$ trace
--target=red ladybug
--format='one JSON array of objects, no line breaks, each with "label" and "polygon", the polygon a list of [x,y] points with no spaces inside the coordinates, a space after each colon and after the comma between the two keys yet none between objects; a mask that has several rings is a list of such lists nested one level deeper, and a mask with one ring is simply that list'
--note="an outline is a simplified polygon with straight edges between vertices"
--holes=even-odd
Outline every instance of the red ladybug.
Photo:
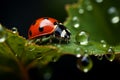
[{"label": "red ladybug", "polygon": [[42,17],[44,18],[40,18],[35,21],[30,27],[28,33],[28,38],[31,39],[36,39],[40,38],[41,39],[44,37],[48,37],[52,36],[52,38],[55,38],[59,40],[59,41],[63,40],[68,42],[70,38],[71,33],[69,31],[64,25],[59,22],[57,22],[59,21],[53,18],[47,17]]}]

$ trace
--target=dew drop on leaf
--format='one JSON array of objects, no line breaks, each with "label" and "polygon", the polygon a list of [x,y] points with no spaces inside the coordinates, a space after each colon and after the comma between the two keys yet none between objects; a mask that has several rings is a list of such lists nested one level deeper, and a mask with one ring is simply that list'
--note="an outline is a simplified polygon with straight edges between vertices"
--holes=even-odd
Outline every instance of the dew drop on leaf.
[{"label": "dew drop on leaf", "polygon": [[44,72],[43,78],[44,76],[44,80],[50,80],[50,79],[52,75],[50,72],[46,72],[45,74]]},{"label": "dew drop on leaf", "polygon": [[75,15],[72,20],[75,21],[79,20],[78,19],[77,15],[76,17]]},{"label": "dew drop on leaf", "polygon": [[74,16],[72,19],[74,24],[73,25],[74,28],[78,28],[80,25],[79,20],[77,16]]},{"label": "dew drop on leaf", "polygon": [[80,25],[81,24],[78,23],[74,24],[74,28],[78,28]]},{"label": "dew drop on leaf", "polygon": [[79,47],[75,49],[75,53],[78,54],[80,54],[81,49]]},{"label": "dew drop on leaf", "polygon": [[107,47],[107,44],[106,44],[105,40],[101,40],[100,43],[101,41],[102,47],[106,48],[104,47]]},{"label": "dew drop on leaf", "polygon": [[96,0],[97,3],[102,3],[104,1],[102,0]]},{"label": "dew drop on leaf", "polygon": [[84,9],[83,8],[79,8],[79,11],[78,9],[79,14],[83,14],[84,13]]},{"label": "dew drop on leaf", "polygon": [[12,30],[13,33],[17,33],[18,31],[19,30],[15,27],[13,27]]},{"label": "dew drop on leaf", "polygon": [[93,9],[93,7],[90,1],[91,0],[85,0],[85,4],[87,12],[88,11],[92,11]]},{"label": "dew drop on leaf", "polygon": [[120,20],[119,14],[118,10],[114,7],[110,7],[108,10],[108,14],[110,15],[110,19],[111,23],[115,24],[119,22]]},{"label": "dew drop on leaf", "polygon": [[93,6],[91,5],[87,5],[86,9],[89,11],[92,11],[93,10]]},{"label": "dew drop on leaf", "polygon": [[98,60],[102,60],[103,59],[103,55],[98,55],[97,58]]},{"label": "dew drop on leaf", "polygon": [[87,45],[88,44],[88,40],[89,36],[85,31],[82,31],[78,33],[75,38],[76,38],[76,42],[80,44],[81,45]]},{"label": "dew drop on leaf", "polygon": [[91,59],[88,55],[83,55],[85,56],[81,56],[81,57],[77,59],[77,68],[86,73],[90,70],[91,70],[91,69],[93,65],[93,63]]},{"label": "dew drop on leaf", "polygon": [[107,52],[107,54],[105,54],[106,59],[112,62],[115,58],[115,54],[113,53],[115,53],[112,47],[110,47]]},{"label": "dew drop on leaf", "polygon": [[1,24],[0,25],[0,43],[2,43],[6,40],[7,36],[7,34]]}]

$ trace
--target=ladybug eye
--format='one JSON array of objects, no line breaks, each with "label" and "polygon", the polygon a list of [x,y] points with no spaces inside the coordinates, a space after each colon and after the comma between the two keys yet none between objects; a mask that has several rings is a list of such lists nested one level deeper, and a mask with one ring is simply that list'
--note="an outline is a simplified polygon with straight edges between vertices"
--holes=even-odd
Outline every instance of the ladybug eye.
[{"label": "ladybug eye", "polygon": [[43,31],[43,27],[39,27],[39,31],[42,32]]},{"label": "ladybug eye", "polygon": [[32,32],[30,31],[29,30],[29,35],[32,36]]}]

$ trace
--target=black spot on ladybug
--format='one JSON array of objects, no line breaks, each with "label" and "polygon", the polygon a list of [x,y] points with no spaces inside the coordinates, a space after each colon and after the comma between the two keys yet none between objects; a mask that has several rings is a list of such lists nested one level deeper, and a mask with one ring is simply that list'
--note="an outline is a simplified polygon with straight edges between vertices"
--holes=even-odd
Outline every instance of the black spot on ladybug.
[{"label": "black spot on ladybug", "polygon": [[32,32],[30,31],[29,30],[29,35],[32,36]]},{"label": "black spot on ladybug", "polygon": [[44,19],[48,19],[48,17],[44,17]]},{"label": "black spot on ladybug", "polygon": [[43,27],[39,27],[39,31],[41,32],[45,29]]}]

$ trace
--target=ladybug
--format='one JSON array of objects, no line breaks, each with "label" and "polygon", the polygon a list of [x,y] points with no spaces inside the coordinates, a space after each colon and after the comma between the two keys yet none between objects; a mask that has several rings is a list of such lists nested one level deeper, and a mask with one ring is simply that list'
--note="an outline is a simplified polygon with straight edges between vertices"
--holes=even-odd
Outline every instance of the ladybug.
[{"label": "ladybug", "polygon": [[69,30],[61,23],[57,20],[53,18],[49,17],[43,17],[36,20],[36,21],[32,23],[29,29],[28,34],[28,38],[29,40],[34,39],[41,39],[42,42],[42,38],[47,37],[51,37],[50,39],[50,43],[52,41],[51,38],[54,39],[52,38],[59,40],[59,42],[63,41],[68,42],[70,40],[70,36],[71,34]]}]

